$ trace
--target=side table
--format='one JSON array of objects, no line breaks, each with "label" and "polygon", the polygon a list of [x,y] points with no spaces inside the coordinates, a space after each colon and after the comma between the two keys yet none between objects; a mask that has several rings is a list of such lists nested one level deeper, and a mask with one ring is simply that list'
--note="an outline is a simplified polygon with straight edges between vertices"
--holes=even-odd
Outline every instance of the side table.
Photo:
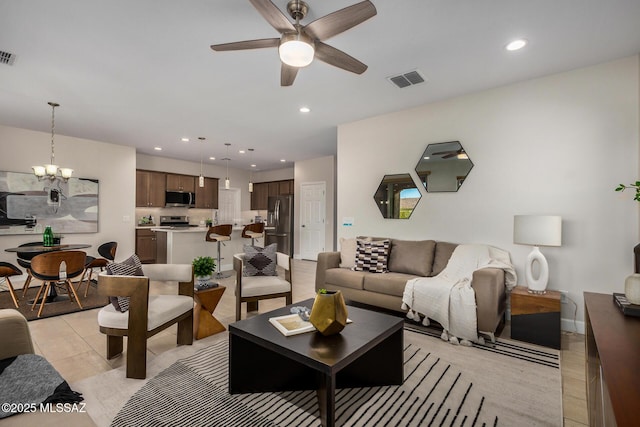
[{"label": "side table", "polygon": [[560,325],[561,313],[561,294],[557,291],[549,290],[544,294],[533,294],[528,292],[528,288],[523,286],[516,286],[511,292],[511,338],[514,339],[557,349],[561,349],[561,329]]},{"label": "side table", "polygon": [[217,306],[226,288],[223,286],[216,287],[202,290],[194,290],[194,297],[195,306],[194,311],[194,338],[201,339],[226,330],[223,324],[218,321],[213,315],[213,312]]}]

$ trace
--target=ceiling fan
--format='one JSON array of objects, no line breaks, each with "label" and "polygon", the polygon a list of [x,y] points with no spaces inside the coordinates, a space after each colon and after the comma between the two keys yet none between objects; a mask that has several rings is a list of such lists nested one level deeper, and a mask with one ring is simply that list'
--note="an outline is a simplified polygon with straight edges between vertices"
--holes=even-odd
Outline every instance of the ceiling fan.
[{"label": "ceiling fan", "polygon": [[296,78],[299,68],[309,65],[314,58],[337,67],[360,75],[367,69],[366,65],[342,51],[324,43],[324,41],[353,27],[376,15],[376,8],[370,1],[366,0],[324,16],[306,25],[301,25],[300,20],[304,19],[309,9],[308,4],[300,0],[290,0],[287,5],[287,12],[295,21],[295,25],[269,0],[249,0],[267,22],[281,34],[280,38],[259,39],[211,45],[213,51],[227,51],[278,47],[281,61],[281,86],[291,86]]}]

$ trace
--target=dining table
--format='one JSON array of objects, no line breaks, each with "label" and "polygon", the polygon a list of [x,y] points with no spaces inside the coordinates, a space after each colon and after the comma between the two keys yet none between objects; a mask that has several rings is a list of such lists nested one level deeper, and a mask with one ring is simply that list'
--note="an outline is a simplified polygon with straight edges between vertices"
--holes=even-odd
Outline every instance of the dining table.
[{"label": "dining table", "polygon": [[[58,251],[63,251],[83,249],[91,247],[91,244],[81,243],[72,243],[70,244],[61,244],[50,246],[39,245],[8,248],[4,249],[6,252],[25,253],[34,254],[35,257],[40,254]],[[46,298],[46,303],[68,301],[67,297],[60,297],[57,293],[55,286],[51,286],[49,293]]]}]

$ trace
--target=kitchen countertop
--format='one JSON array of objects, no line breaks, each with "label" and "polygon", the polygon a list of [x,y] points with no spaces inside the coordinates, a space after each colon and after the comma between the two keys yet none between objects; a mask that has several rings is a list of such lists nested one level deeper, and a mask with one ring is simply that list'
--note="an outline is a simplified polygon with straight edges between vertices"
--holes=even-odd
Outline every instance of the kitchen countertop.
[{"label": "kitchen countertop", "polygon": [[[209,227],[174,227],[176,228],[168,227],[151,227],[152,231],[168,232],[185,233],[202,233],[207,231]],[[242,231],[244,227],[238,226],[234,226],[231,231]]]}]

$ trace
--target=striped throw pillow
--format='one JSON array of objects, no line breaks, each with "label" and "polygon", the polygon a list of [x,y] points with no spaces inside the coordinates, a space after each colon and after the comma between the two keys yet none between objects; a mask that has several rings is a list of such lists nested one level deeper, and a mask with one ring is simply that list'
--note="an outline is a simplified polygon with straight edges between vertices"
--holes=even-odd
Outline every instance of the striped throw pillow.
[{"label": "striped throw pillow", "polygon": [[355,271],[363,271],[377,273],[384,273],[388,272],[388,259],[390,248],[390,240],[369,241],[357,240],[355,265],[352,269]]}]

